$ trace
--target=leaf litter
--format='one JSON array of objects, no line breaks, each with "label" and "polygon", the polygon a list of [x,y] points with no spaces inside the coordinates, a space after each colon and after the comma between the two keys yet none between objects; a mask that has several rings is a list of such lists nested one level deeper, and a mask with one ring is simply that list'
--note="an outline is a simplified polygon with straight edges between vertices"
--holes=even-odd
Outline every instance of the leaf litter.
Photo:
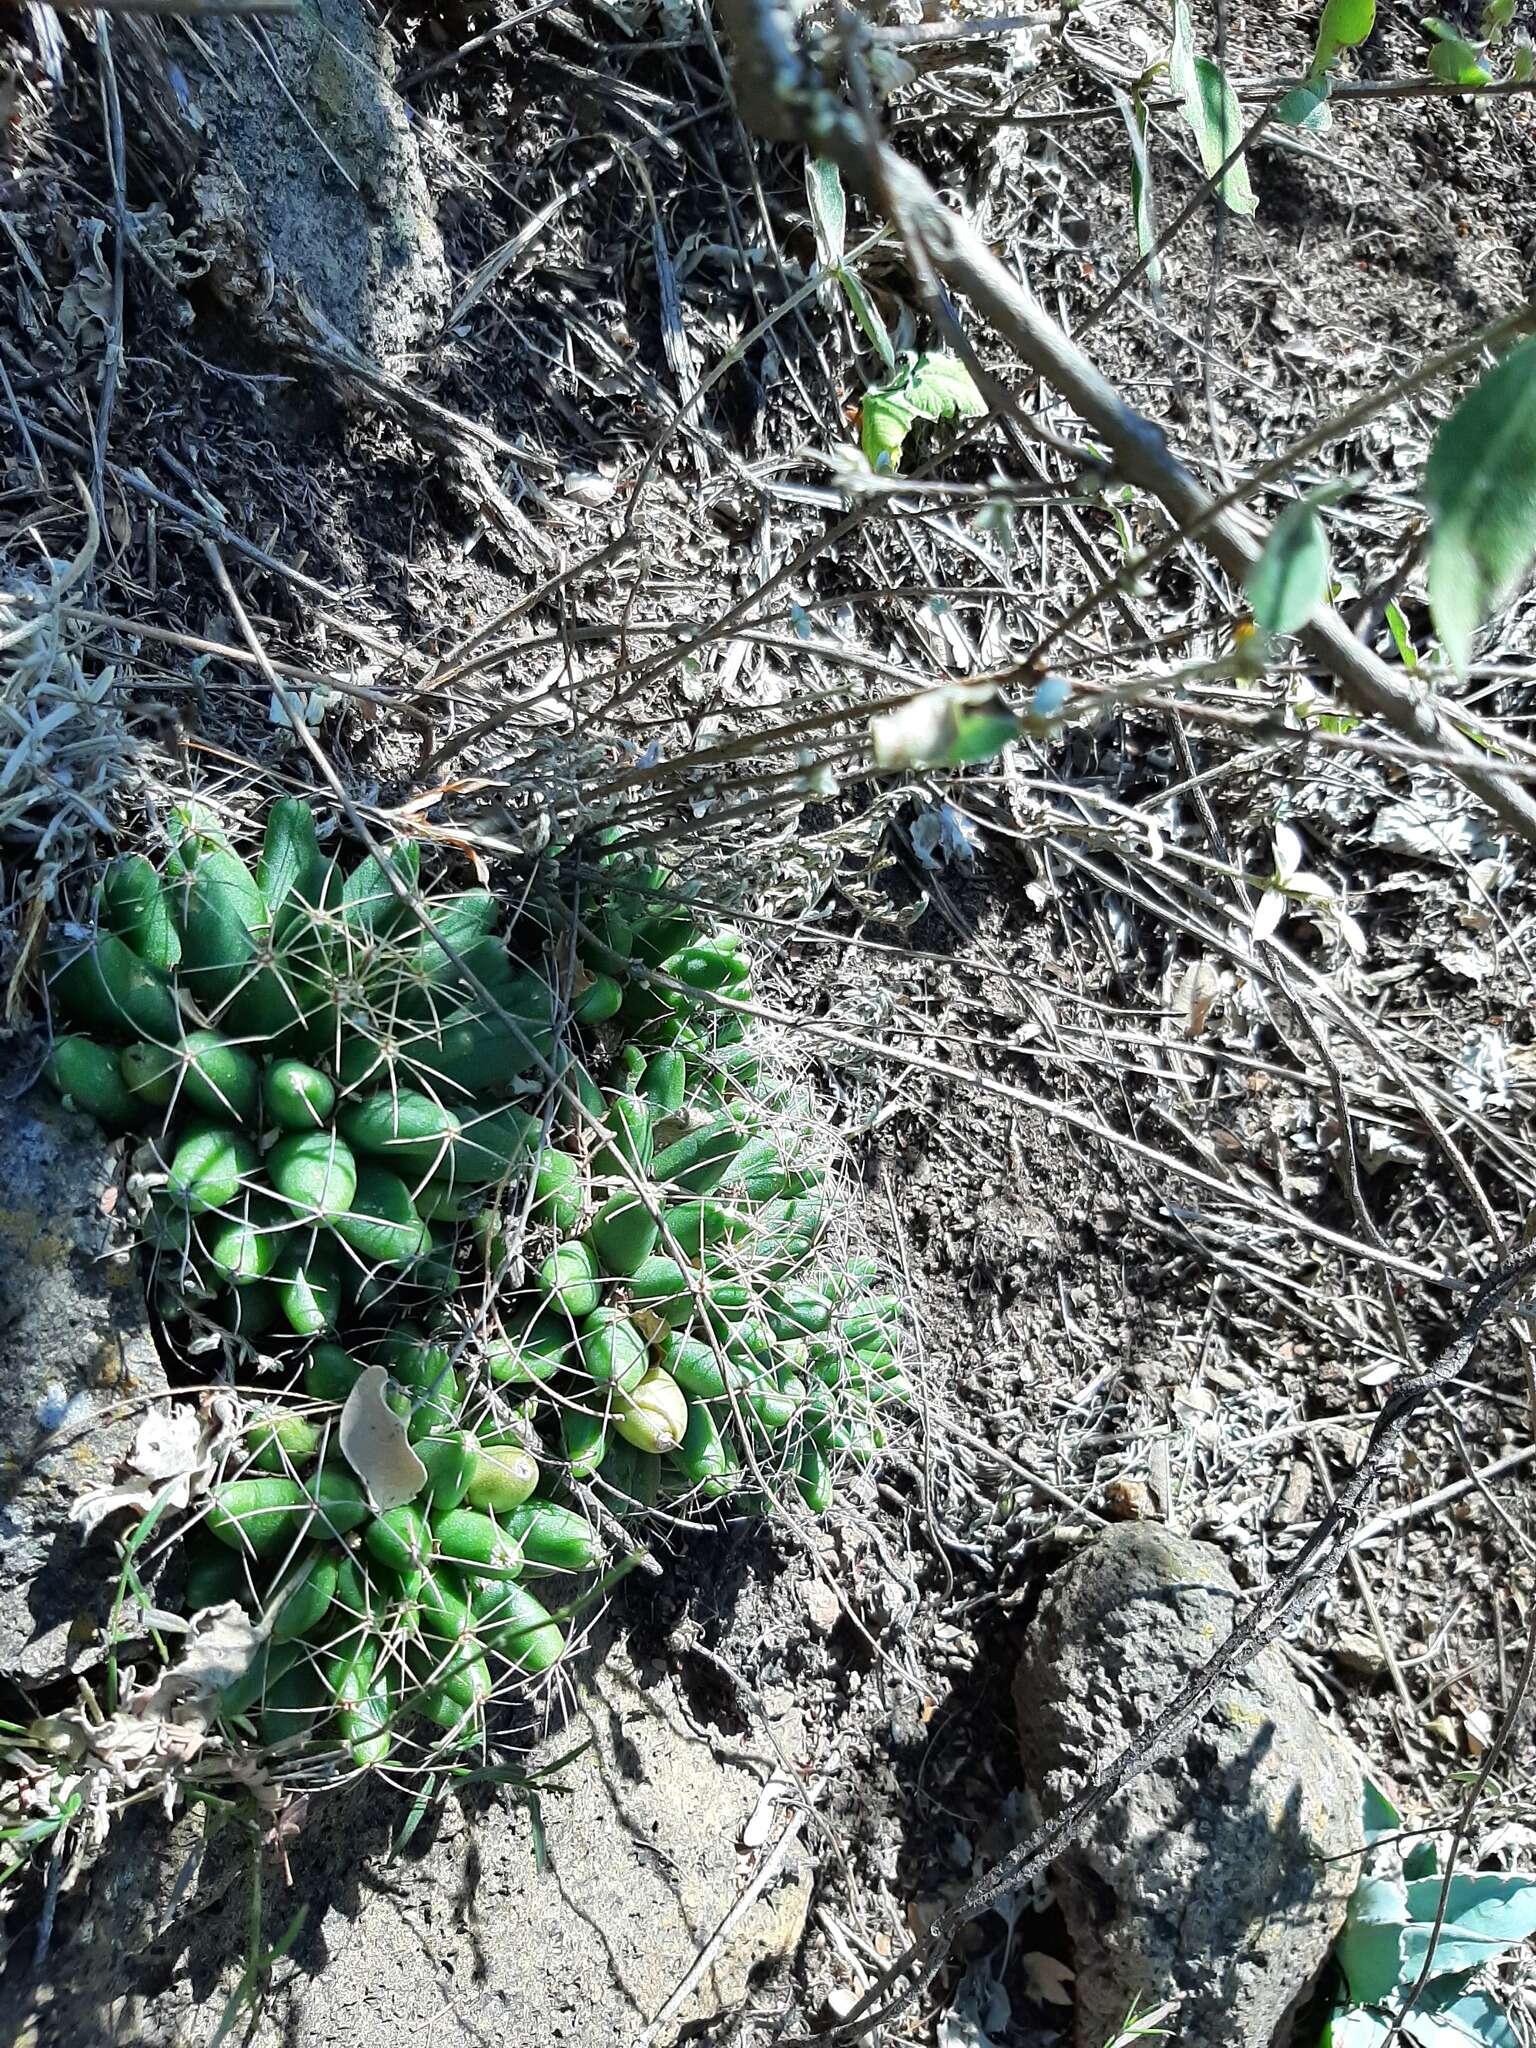
[{"label": "leaf litter", "polygon": [[[760,1590],[725,1615],[707,1581],[681,1574],[673,1596],[750,1686],[794,1685],[818,1741],[853,1736],[815,1922],[789,1994],[808,2016],[956,1888],[953,1810],[986,1859],[1022,1829],[1004,1700],[1011,1628],[1038,1575],[1124,1501],[1221,1542],[1250,1586],[1283,1568],[1391,1383],[1444,1330],[1446,1299],[1258,1218],[1254,1192],[1277,1186],[1369,1250],[1372,1232],[1421,1270],[1456,1278],[1516,1229],[1536,1182],[1526,1043],[1529,864],[1435,766],[1377,755],[1310,676],[1203,679],[1226,623],[1197,574],[1168,563],[1050,653],[1075,714],[1024,727],[1010,686],[994,733],[964,730],[967,646],[1001,670],[1092,583],[1074,519],[1113,565],[1144,539],[1141,508],[1085,494],[1070,468],[1039,478],[995,420],[923,420],[897,474],[860,485],[828,461],[887,368],[858,296],[901,351],[939,345],[887,251],[851,258],[869,222],[851,201],[836,253],[858,284],[826,315],[810,199],[790,176],[763,214],[736,135],[699,97],[713,57],[690,10],[669,8],[672,49],[650,47],[648,12],[606,22],[583,84],[620,125],[704,117],[662,137],[647,160],[666,239],[643,189],[558,89],[512,103],[516,79],[571,82],[561,25],[538,20],[414,94],[460,289],[484,282],[402,399],[301,437],[281,417],[294,364],[221,359],[162,286],[129,269],[135,364],[111,421],[113,548],[52,605],[91,742],[49,889],[64,888],[139,773],[174,787],[184,763],[148,703],[188,707],[237,789],[291,773],[298,760],[204,573],[201,538],[230,531],[279,565],[236,558],[275,654],[306,688],[336,688],[328,727],[349,777],[471,848],[537,843],[644,763],[656,823],[697,822],[700,880],[724,895],[755,816],[782,916],[762,927],[791,1020],[847,1019],[854,1042],[815,1041],[815,1097],[855,1148],[864,1198],[921,1305],[931,1418],[839,1532],[838,1581],[878,1649],[855,1675],[841,1623],[806,1642]],[[1221,256],[1191,231],[1161,252],[1161,297],[1104,303],[1139,254],[1119,102],[1168,51],[1170,22],[1106,15],[1079,23],[1070,75],[1033,30],[1027,59],[990,35],[942,53],[899,42],[887,119],[897,147],[938,153],[974,227],[1095,325],[1095,353],[1121,384],[1209,382],[1228,462],[1247,464],[1386,376],[1402,350],[1403,252],[1426,247],[1414,323],[1462,333],[1465,245],[1478,249],[1478,293],[1514,301],[1535,180],[1507,188],[1491,141],[1420,102],[1370,112],[1371,156],[1312,158],[1274,139],[1249,152],[1257,225],[1233,212]],[[1348,1582],[1328,1592],[1294,1647],[1315,1687],[1430,1817],[1497,1697],[1500,1647],[1529,1625],[1528,1500],[1482,1488],[1415,1517],[1414,1501],[1489,1464],[1524,1425],[1513,1349],[1385,1490],[1409,1518],[1362,1553],[1383,1571],[1373,1617]],[[1383,651],[1368,594],[1388,581],[1411,646],[1438,663],[1426,582],[1407,560],[1433,418],[1407,404],[1362,427],[1346,467],[1362,488],[1328,523],[1332,560]],[[989,1981],[973,1956],[944,1983],[937,2025],[1054,2040],[1065,1943],[1041,1902]],[[1159,108],[1148,140],[1165,221],[1232,120],[1212,58],[1192,49],[1186,134]],[[210,1445],[160,1418],[114,1507],[197,1494]],[[1228,84],[1307,71],[1309,24],[1273,18],[1234,29],[1221,65]],[[925,776],[918,817],[865,786],[873,704],[904,692],[928,711],[896,725],[892,774]],[[1475,684],[1490,719],[1508,713],[1532,623],[1517,594]],[[499,438],[500,494],[444,448],[420,400]],[[25,417],[89,456],[91,429],[66,380],[42,378]],[[15,331],[58,332],[63,284],[39,263]],[[1218,1177],[1199,1197],[1121,1145],[1132,1133]],[[50,444],[32,524],[80,517]],[[708,402],[674,388],[665,279]],[[1101,1136],[1076,1138],[995,1086],[1088,1112]],[[1302,845],[1275,921],[1253,925],[1288,832]],[[1392,196],[1427,190],[1468,214],[1469,236]],[[791,1614],[803,1611],[796,1552],[766,1535]],[[760,735],[831,706],[843,721],[753,751]],[[972,523],[1002,496],[1014,548],[983,547]],[[41,251],[54,230],[41,186],[16,233]],[[973,121],[1005,87],[1039,127]],[[1488,132],[1526,170],[1529,146],[1495,107]],[[81,100],[82,161],[100,168],[99,109]],[[1488,1817],[1518,1829],[1524,1767]],[[1338,152],[1348,102],[1303,147]],[[526,262],[489,261],[537,218]],[[1040,423],[1069,438],[1078,424],[1045,397]],[[34,829],[47,779],[16,783]],[[550,534],[576,573],[548,588]],[[1372,1676],[1339,1660],[1342,1642],[1370,1646]],[[108,181],[95,179],[96,227],[114,220]],[[1014,366],[978,335],[986,367],[1010,382]],[[635,725],[609,709],[638,676]],[[1329,215],[1333,192],[1350,196],[1352,237]],[[100,322],[74,333],[89,368]],[[430,735],[395,712],[426,703]]]}]

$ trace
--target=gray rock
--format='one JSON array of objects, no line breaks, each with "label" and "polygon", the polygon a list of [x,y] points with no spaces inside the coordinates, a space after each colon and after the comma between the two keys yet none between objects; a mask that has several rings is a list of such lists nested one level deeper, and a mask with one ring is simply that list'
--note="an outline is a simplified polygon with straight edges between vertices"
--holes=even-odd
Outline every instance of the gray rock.
[{"label": "gray rock", "polygon": [[[587,1679],[569,1723],[527,1759],[530,1771],[593,1741],[540,1795],[548,1868],[537,1869],[529,1813],[522,1803],[492,1801],[467,1814],[451,1802],[401,1856],[388,1853],[407,1803],[374,1781],[312,1799],[289,1849],[291,1886],[269,1877],[267,1939],[277,1940],[302,1905],[306,1918],[255,2033],[250,2048],[346,2048],[494,2042],[497,2048],[630,2048],[661,2013],[736,1900],[750,1867],[736,1845],[768,1775],[757,1739],[750,1760],[691,1724],[672,1680],[616,1651]],[[250,1859],[235,1829],[223,1851],[206,1849],[204,1823],[190,1816],[170,1834],[153,1818],[130,1815],[73,1903],[42,1977],[0,2010],[0,2036],[47,2048],[205,2048],[246,1962]],[[794,1852],[714,1953],[698,1987],[651,2039],[662,2048],[688,2027],[691,2038],[718,2039],[712,2021],[763,1995],[765,1978],[796,1951],[810,1906],[812,1871]],[[787,1715],[775,1732],[786,1749],[804,1740]]]},{"label": "gray rock", "polygon": [[94,1661],[100,1650],[95,1627],[105,1616],[117,1575],[113,1552],[105,1537],[83,1545],[69,1512],[82,1493],[109,1483],[143,1413],[144,1397],[165,1392],[165,1379],[146,1322],[137,1273],[109,1218],[115,1187],[103,1138],[88,1119],[68,1113],[40,1088],[16,1100],[20,1069],[11,1061],[0,1071],[0,1670],[35,1682]]},{"label": "gray rock", "polygon": [[[1183,2048],[1270,2048],[1326,1958],[1355,1882],[1362,1790],[1354,1753],[1313,1708],[1280,1652],[1271,1648],[1219,1698],[1177,1754],[1155,1763],[1119,1794],[1056,1866],[1055,1883],[1075,1947],[1078,2048],[1098,2048],[1118,2030],[1132,2002],[1181,1998],[1173,2033]],[[1014,1686],[1026,1782],[1045,1816],[1059,1812],[1090,1775],[1154,1719],[1227,1635],[1246,1604],[1219,1551],[1146,1522],[1106,1530],[1052,1581],[1026,1641]]]},{"label": "gray rock", "polygon": [[360,0],[308,0],[294,14],[260,21],[204,21],[198,32],[217,64],[209,69],[190,47],[177,53],[191,90],[193,117],[206,131],[202,166],[191,187],[199,215],[199,239],[211,259],[210,282],[226,303],[259,318],[274,301],[298,325],[327,330],[389,369],[437,330],[448,308],[449,275],[406,106],[395,91],[392,43]]}]

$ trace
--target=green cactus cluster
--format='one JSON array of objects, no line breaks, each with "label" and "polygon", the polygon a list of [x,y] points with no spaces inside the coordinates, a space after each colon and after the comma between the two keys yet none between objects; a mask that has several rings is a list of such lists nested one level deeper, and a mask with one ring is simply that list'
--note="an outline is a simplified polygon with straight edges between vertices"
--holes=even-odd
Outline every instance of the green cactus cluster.
[{"label": "green cactus cluster", "polygon": [[[558,1664],[580,1590],[648,1519],[691,1520],[704,1508],[826,1510],[839,1463],[871,1460],[884,1440],[883,1409],[910,1396],[900,1363],[903,1311],[872,1265],[840,1250],[806,1113],[765,1068],[748,1029],[751,959],[739,932],[707,921],[664,870],[610,844],[577,871],[554,866],[505,930],[503,901],[490,891],[424,892],[415,842],[394,843],[345,870],[321,850],[307,804],[274,803],[254,866],[200,807],[177,814],[164,867],[127,854],[106,871],[94,931],[56,942],[48,973],[54,1011],[78,1029],[56,1039],[47,1070],[62,1096],[136,1138],[154,1290],[167,1324],[220,1332],[233,1360],[283,1367],[286,1383],[257,1406],[185,1552],[186,1611],[235,1599],[260,1619],[261,1654],[222,1702],[227,1724],[303,1753],[337,1743],[361,1767],[404,1757],[400,1742],[474,1741],[488,1700]],[[388,1487],[343,1426],[371,1402],[388,1441]]]}]

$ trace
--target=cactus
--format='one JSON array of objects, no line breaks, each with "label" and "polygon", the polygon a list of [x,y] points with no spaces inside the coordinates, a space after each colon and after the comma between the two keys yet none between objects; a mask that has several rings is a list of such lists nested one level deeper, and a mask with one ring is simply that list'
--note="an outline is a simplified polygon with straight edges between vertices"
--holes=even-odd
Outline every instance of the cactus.
[{"label": "cactus", "polygon": [[[48,1074],[73,1105],[133,1134],[151,1201],[145,1233],[161,1310],[223,1333],[234,1365],[248,1352],[291,1366],[290,1383],[250,1412],[244,1452],[213,1492],[187,1575],[187,1601],[233,1596],[270,1620],[264,1658],[222,1700],[226,1725],[287,1749],[334,1742],[362,1769],[398,1760],[402,1729],[451,1746],[475,1740],[492,1696],[559,1664],[567,1589],[600,1565],[613,1527],[657,1509],[826,1512],[839,1466],[878,1454],[888,1403],[905,1401],[902,1303],[878,1291],[879,1268],[833,1254],[811,1135],[763,1093],[762,1062],[736,1006],[750,1001],[751,957],[739,934],[711,926],[662,871],[604,849],[575,934],[579,969],[565,995],[524,953],[569,960],[571,934],[551,893],[508,935],[495,894],[423,890],[417,844],[392,844],[343,870],[321,853],[307,805],[275,803],[253,861],[190,809],[160,873],[138,855],[113,864],[102,893],[103,929],[91,946],[57,951],[51,991],[73,1034],[58,1040]],[[400,1471],[421,1473],[414,1497],[382,1509],[340,1454],[340,1408],[379,1386],[401,1429]],[[470,1329],[454,1303],[473,1282],[485,1312]],[[522,1581],[551,1581],[548,1607]]]}]

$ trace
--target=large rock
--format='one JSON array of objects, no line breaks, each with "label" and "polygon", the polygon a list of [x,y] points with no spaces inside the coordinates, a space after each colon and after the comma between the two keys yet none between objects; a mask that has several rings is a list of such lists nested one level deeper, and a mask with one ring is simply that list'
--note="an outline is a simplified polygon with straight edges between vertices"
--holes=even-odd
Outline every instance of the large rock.
[{"label": "large rock", "polygon": [[[388,1852],[408,1803],[375,1781],[313,1799],[287,1846],[292,1885],[267,1878],[267,1940],[278,1940],[301,1905],[306,1919],[283,1967],[250,2048],[412,2048],[485,2041],[502,2048],[630,2048],[662,2012],[748,1883],[760,1854],[737,1847],[767,1780],[759,1733],[734,1757],[726,1739],[693,1728],[671,1680],[616,1651],[587,1679],[569,1723],[526,1761],[530,1771],[566,1755],[590,1735],[593,1744],[540,1793],[548,1868],[539,1871],[527,1806],[493,1800],[467,1816],[452,1803],[397,1857]],[[185,1820],[169,1839],[158,1821],[130,1816],[68,1913],[43,1976],[8,2010],[0,1997],[0,2038],[53,2048],[205,2048],[248,1957],[249,1853],[237,1829],[198,1865],[202,1821]],[[737,2009],[798,1946],[812,1895],[810,1865],[793,1852],[712,1954],[698,1986],[650,2040],[662,2048],[682,2031],[714,2040],[714,2020]],[[774,1732],[786,1750],[800,1746],[800,1730],[787,1717]]]},{"label": "large rock", "polygon": [[40,1088],[18,1098],[20,1072],[13,1060],[0,1069],[0,1670],[36,1682],[92,1661],[100,1654],[99,1628],[115,1590],[117,1566],[106,1538],[83,1543],[70,1511],[82,1494],[109,1484],[151,1396],[165,1392],[164,1375],[147,1326],[137,1272],[111,1219],[116,1189],[105,1144],[90,1120],[68,1113]]},{"label": "large rock", "polygon": [[[1182,2048],[1264,2048],[1285,2034],[1293,2005],[1307,1993],[1330,1948],[1355,1882],[1362,1790],[1353,1753],[1313,1708],[1278,1650],[1270,1649],[1218,1698],[1179,1753],[1155,1763],[1119,1794],[1056,1866],[1055,1882],[1074,1944],[1078,2048],[1098,2048],[1117,2032],[1132,2002],[1181,1998],[1172,2031]],[[1055,1813],[1172,1700],[1230,1631],[1246,1604],[1219,1551],[1150,1523],[1132,1523],[1103,1533],[1051,1582],[1027,1639],[1014,1684],[1025,1777],[1045,1816]]]},{"label": "large rock", "polygon": [[176,54],[191,95],[191,119],[203,130],[203,156],[191,189],[199,217],[199,240],[212,258],[209,281],[226,303],[259,320],[275,302],[279,327],[328,331],[389,369],[437,332],[447,308],[450,277],[407,108],[394,89],[393,44],[361,0],[306,0],[290,17],[200,22],[197,35],[216,61],[209,67],[190,45]]}]

